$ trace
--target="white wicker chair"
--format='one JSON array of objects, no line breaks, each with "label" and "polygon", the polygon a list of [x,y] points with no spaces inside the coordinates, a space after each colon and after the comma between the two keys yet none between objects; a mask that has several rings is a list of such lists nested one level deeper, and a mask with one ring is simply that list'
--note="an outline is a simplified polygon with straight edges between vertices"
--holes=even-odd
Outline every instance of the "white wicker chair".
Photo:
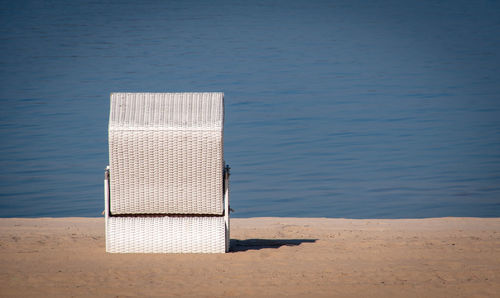
[{"label": "white wicker chair", "polygon": [[223,253],[229,250],[229,170],[223,159],[223,143],[224,97],[223,93],[112,93],[111,98],[109,129],[109,157],[110,165],[106,168],[105,179],[105,205],[106,251],[120,253]]}]

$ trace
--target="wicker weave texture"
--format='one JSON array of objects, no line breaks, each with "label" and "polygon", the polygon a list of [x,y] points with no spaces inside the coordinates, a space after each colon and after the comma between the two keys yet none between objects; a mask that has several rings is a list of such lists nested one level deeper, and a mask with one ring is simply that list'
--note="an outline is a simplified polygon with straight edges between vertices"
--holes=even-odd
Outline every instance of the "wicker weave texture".
[{"label": "wicker weave texture", "polygon": [[225,227],[224,218],[211,216],[207,217],[194,217],[190,216],[182,217],[178,216],[170,217],[152,217],[143,216],[139,217],[107,217],[106,224],[106,251],[114,253],[224,253],[226,248],[225,237]]},{"label": "wicker weave texture", "polygon": [[191,131],[187,133],[183,131],[115,131],[110,133],[109,142],[111,155],[110,159],[111,177],[111,214],[212,214],[221,215],[223,211],[223,188],[222,183],[223,177],[222,142],[220,133],[211,131]]},{"label": "wicker weave texture", "polygon": [[223,157],[223,93],[114,93],[111,97],[111,107],[109,133],[110,175],[111,197],[110,214],[208,214],[219,215],[223,214],[223,190],[222,183],[224,162]]}]

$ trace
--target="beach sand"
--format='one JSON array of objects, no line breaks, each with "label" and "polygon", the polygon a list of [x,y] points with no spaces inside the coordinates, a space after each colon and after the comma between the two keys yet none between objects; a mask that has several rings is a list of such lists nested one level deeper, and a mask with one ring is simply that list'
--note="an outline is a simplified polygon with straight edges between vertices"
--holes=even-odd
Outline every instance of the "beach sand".
[{"label": "beach sand", "polygon": [[0,219],[0,297],[63,297],[96,296],[100,297],[159,296],[218,297],[224,296],[257,297],[291,296],[296,297],[500,297],[500,219],[454,218],[384,220],[325,219],[321,218],[266,218],[232,219],[231,234],[233,252],[226,254],[169,254],[105,254],[104,218]]}]

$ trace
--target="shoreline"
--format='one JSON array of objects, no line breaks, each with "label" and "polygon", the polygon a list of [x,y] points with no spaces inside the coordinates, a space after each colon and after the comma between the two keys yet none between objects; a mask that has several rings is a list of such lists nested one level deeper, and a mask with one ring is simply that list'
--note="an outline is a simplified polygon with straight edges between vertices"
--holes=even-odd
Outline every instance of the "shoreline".
[{"label": "shoreline", "polygon": [[231,218],[231,252],[226,254],[110,254],[104,253],[104,218],[72,218],[0,218],[0,296],[53,296],[57,297],[78,296],[175,296],[204,297],[222,296],[253,297],[261,296],[324,297],[419,297],[423,296],[456,297],[491,297],[500,292],[500,218],[463,218],[457,217],[414,219],[269,218]]}]

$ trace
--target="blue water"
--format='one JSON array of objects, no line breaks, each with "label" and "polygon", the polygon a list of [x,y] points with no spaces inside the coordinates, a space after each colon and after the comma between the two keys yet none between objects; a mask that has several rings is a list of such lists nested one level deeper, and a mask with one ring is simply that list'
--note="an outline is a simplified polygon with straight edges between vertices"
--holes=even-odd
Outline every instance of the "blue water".
[{"label": "blue water", "polygon": [[224,91],[226,96],[225,157],[232,167],[231,202],[235,217],[266,216],[377,218],[460,216],[499,217],[500,211],[500,2],[494,1],[228,1],[2,1],[0,8],[0,217],[73,216],[99,216],[103,208],[103,170],[107,163],[107,127],[110,91]]}]

